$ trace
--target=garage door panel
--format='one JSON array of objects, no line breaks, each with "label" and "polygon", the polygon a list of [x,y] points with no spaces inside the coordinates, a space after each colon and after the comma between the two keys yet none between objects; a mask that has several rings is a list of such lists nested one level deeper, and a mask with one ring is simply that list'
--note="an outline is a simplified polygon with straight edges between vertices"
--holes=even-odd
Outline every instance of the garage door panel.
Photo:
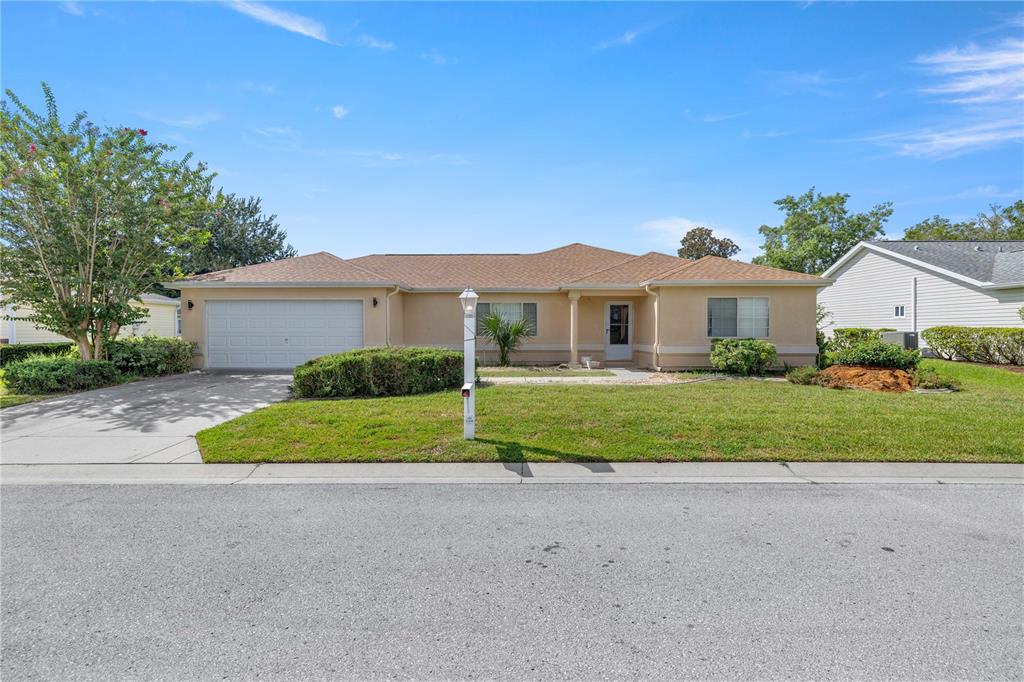
[{"label": "garage door panel", "polygon": [[363,347],[363,314],[361,301],[326,300],[319,301],[287,300],[250,301],[206,301],[207,328],[207,368],[288,368],[322,355]]}]

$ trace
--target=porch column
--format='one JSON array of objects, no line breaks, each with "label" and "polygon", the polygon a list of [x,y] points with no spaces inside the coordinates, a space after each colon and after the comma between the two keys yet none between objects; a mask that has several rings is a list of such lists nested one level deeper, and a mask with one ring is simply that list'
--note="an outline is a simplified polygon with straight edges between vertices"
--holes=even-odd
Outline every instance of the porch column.
[{"label": "porch column", "polygon": [[580,295],[580,291],[569,291],[570,311],[570,365],[578,365],[578,328],[579,324],[578,319],[578,312]]}]

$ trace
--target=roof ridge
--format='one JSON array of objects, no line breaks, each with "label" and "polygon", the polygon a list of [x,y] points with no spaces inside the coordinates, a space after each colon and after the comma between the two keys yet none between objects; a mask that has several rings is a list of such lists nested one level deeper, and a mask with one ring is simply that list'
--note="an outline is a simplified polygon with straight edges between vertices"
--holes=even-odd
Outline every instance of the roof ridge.
[{"label": "roof ridge", "polygon": [[676,267],[670,268],[670,269],[659,273],[648,279],[653,280],[661,279],[668,275],[678,273],[712,256],[708,255],[698,259],[687,259],[686,262]]},{"label": "roof ridge", "polygon": [[600,268],[586,273],[567,283],[569,285],[594,276],[600,273],[615,269],[640,259],[653,255],[659,255],[669,257],[673,257],[668,255],[653,251],[630,257],[606,267]]},{"label": "roof ridge", "polygon": [[595,246],[580,242],[573,242],[568,244],[550,249],[529,254],[522,254],[525,255],[540,255],[547,254],[568,249],[575,246],[582,247],[593,250],[625,256],[630,258],[635,257],[635,254]]},{"label": "roof ridge", "polygon": [[387,281],[387,278],[381,274],[356,263],[350,262],[352,260],[344,259],[332,253],[325,251],[315,253],[311,255],[325,254],[345,264],[356,268],[382,280]]}]

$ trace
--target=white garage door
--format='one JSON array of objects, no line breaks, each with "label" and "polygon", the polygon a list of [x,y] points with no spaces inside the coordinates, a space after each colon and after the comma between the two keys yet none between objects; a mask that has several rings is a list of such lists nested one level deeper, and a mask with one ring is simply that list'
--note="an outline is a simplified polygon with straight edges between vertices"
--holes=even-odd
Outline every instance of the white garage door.
[{"label": "white garage door", "polygon": [[362,301],[316,300],[254,300],[250,301],[206,301],[206,368],[290,368],[316,357],[363,347],[363,322]]}]

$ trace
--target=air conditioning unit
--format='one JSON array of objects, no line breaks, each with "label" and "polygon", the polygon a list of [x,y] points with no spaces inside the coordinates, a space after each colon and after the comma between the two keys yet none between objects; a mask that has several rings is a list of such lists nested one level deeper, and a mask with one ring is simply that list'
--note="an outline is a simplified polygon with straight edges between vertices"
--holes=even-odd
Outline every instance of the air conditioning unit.
[{"label": "air conditioning unit", "polygon": [[900,346],[906,349],[918,349],[918,332],[905,332],[895,331],[893,332],[883,332],[881,336],[884,342]]}]

